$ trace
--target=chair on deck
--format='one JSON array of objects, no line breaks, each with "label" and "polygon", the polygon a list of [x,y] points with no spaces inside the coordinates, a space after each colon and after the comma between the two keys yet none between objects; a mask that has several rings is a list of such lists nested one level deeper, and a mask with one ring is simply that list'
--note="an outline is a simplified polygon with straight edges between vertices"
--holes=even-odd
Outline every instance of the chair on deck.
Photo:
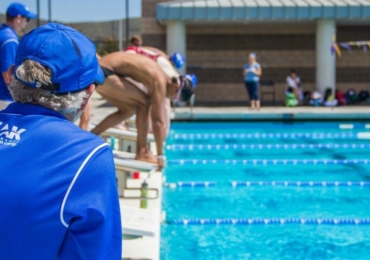
[{"label": "chair on deck", "polygon": [[271,96],[272,98],[271,100],[273,105],[275,105],[276,101],[276,95],[274,81],[270,80],[262,80],[261,79],[260,84],[261,102],[265,101],[264,98],[264,96]]}]

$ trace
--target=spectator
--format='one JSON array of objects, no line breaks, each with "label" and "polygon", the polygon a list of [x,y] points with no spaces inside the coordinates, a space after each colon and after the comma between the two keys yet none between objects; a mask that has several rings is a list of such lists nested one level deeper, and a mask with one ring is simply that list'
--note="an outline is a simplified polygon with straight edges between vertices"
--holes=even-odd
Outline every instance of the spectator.
[{"label": "spectator", "polygon": [[0,110],[4,109],[9,103],[13,101],[11,96],[7,87],[10,83],[10,79],[7,72],[10,66],[14,64],[16,52],[18,45],[18,37],[17,33],[19,33],[24,30],[30,19],[34,19],[37,15],[29,11],[28,7],[20,3],[11,3],[7,9],[6,14],[6,22],[0,26],[0,67],[1,71],[0,80]]},{"label": "spectator", "polygon": [[256,60],[256,55],[255,53],[251,53],[248,59],[248,63],[245,64],[244,69],[244,80],[248,94],[249,94],[250,102],[250,109],[252,110],[256,108],[257,108],[258,111],[260,108],[260,102],[258,93],[259,89],[258,90],[260,77],[262,74],[262,70],[260,65]]},{"label": "spectator", "polygon": [[357,91],[353,89],[349,89],[346,94],[347,105],[348,104],[355,104],[359,102],[359,95],[355,92]]},{"label": "spectator", "polygon": [[324,106],[333,107],[333,106],[337,106],[338,102],[338,100],[334,98],[334,96],[331,88],[327,88],[325,92],[324,99]]},{"label": "spectator", "polygon": [[288,87],[285,95],[285,105],[288,107],[294,107],[298,105],[298,101],[296,96],[292,87]]},{"label": "spectator", "polygon": [[321,106],[323,102],[322,94],[320,92],[316,91],[315,91],[311,94],[311,98],[310,103],[312,106]]},{"label": "spectator", "polygon": [[336,89],[335,92],[335,96],[338,101],[338,104],[341,105],[347,105],[347,101],[345,96],[340,90]]},{"label": "spectator", "polygon": [[26,34],[21,40],[16,54],[15,67],[11,66],[8,73],[12,78],[9,88],[15,101],[0,113],[1,128],[0,155],[1,172],[0,177],[1,192],[0,205],[2,212],[0,216],[0,259],[70,260],[75,259],[97,260],[106,259],[121,260],[122,234],[118,196],[112,152],[109,146],[100,138],[72,124],[80,115],[96,86],[103,83],[104,75],[98,64],[95,47],[88,38],[72,28],[57,23],[49,23]]},{"label": "spectator", "polygon": [[296,98],[299,102],[299,104],[302,104],[303,98],[303,93],[301,87],[301,82],[300,78],[297,74],[295,70],[291,70],[289,75],[286,79],[287,84],[286,89],[286,94],[288,93],[288,89],[291,88],[292,92],[295,94]]}]

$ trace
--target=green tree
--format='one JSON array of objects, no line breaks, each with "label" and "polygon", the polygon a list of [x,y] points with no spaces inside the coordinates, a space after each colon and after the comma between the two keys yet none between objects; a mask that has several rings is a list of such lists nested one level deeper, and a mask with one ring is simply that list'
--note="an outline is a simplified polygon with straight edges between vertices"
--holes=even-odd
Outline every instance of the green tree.
[{"label": "green tree", "polygon": [[[119,41],[114,39],[111,37],[105,37],[103,40],[94,42],[96,43],[97,52],[100,56],[104,56],[105,55],[119,50]],[[125,40],[123,43],[123,46],[125,46]]]}]

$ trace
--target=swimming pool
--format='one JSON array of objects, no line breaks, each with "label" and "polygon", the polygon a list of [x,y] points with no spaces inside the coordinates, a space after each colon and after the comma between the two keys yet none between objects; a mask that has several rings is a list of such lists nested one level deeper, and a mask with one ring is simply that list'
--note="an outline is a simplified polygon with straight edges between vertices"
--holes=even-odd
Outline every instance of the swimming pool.
[{"label": "swimming pool", "polygon": [[163,194],[163,209],[166,213],[166,221],[161,228],[161,259],[354,259],[368,259],[370,254],[370,126],[363,123],[298,123],[245,123],[176,123],[171,126],[171,132],[166,145],[168,166],[165,170],[166,184]]}]

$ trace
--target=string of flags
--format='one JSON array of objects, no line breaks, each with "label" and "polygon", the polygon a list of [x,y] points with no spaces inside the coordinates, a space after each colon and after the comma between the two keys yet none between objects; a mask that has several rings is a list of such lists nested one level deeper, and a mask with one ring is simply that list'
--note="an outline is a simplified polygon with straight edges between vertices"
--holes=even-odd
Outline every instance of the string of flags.
[{"label": "string of flags", "polygon": [[350,41],[348,42],[342,42],[334,43],[332,46],[332,54],[336,53],[339,56],[337,57],[341,57],[342,55],[341,48],[344,49],[345,49],[350,53],[352,50],[352,48],[362,48],[363,51],[366,52],[370,49],[370,41]]}]

